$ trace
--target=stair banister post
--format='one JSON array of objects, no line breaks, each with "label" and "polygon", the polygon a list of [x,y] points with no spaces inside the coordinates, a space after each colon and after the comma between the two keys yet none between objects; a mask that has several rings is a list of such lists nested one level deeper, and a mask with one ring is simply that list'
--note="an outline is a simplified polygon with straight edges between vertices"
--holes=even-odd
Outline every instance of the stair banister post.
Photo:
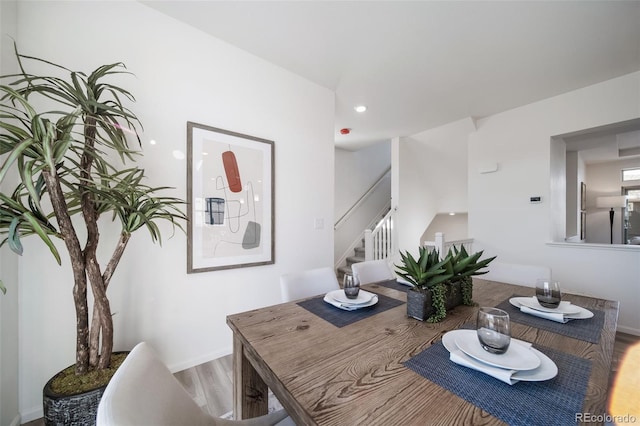
[{"label": "stair banister post", "polygon": [[374,260],[374,254],[373,239],[372,230],[366,228],[364,236],[365,260],[367,261],[372,260]]},{"label": "stair banister post", "polygon": [[439,253],[441,259],[445,257],[444,248],[444,233],[440,232],[436,232],[435,235],[435,246]]}]

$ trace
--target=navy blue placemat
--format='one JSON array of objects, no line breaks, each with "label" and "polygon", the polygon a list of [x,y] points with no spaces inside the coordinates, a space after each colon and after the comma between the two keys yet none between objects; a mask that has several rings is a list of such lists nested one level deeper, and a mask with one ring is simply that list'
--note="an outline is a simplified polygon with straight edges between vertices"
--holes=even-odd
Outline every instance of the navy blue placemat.
[{"label": "navy blue placemat", "polygon": [[534,346],[555,362],[559,371],[557,376],[550,380],[539,382],[519,382],[513,385],[509,385],[485,374],[456,364],[449,360],[449,353],[441,342],[437,342],[404,363],[406,367],[512,426],[553,425],[565,425],[576,424],[576,412],[581,414],[591,370],[591,361],[577,357],[546,347]]},{"label": "navy blue placemat", "polygon": [[[574,320],[564,323],[556,322],[524,313],[514,306],[507,299],[496,306],[496,307],[509,313],[511,320],[525,325],[531,326],[558,334],[592,343],[598,343],[604,322],[604,312],[599,310],[589,309],[594,313],[593,317],[588,319]],[[515,295],[511,297],[526,297]]]},{"label": "navy blue placemat", "polygon": [[395,280],[388,280],[390,281],[386,281],[375,283],[371,286],[373,287],[378,286],[385,287],[393,289],[400,291],[406,291],[411,288],[410,286],[401,284],[399,283]]},{"label": "navy blue placemat", "polygon": [[324,295],[296,303],[301,307],[329,322],[337,327],[343,327],[376,314],[380,313],[405,303],[405,302],[376,293],[378,297],[378,303],[372,306],[352,311],[346,311],[324,302]]}]

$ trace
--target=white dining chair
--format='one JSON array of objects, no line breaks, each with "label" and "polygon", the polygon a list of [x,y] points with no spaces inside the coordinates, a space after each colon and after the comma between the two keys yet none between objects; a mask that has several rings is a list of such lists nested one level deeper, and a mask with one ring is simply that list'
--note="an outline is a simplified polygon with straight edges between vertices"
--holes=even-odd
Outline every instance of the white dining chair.
[{"label": "white dining chair", "polygon": [[212,416],[202,410],[147,343],[143,342],[135,346],[118,369],[107,386],[99,404],[96,422],[97,426],[138,426],[142,425],[169,426],[187,425],[194,426],[268,426],[273,425],[290,426],[295,424],[283,409],[264,416],[240,421],[228,420]]},{"label": "white dining chair", "polygon": [[283,302],[290,301],[326,293],[340,288],[335,272],[331,267],[324,267],[320,268],[312,269],[300,272],[284,274],[280,276],[281,294]]},{"label": "white dining chair", "polygon": [[375,282],[386,281],[396,279],[396,275],[391,268],[387,259],[381,259],[379,260],[374,260],[355,263],[351,265],[354,278],[356,280],[362,285]]}]

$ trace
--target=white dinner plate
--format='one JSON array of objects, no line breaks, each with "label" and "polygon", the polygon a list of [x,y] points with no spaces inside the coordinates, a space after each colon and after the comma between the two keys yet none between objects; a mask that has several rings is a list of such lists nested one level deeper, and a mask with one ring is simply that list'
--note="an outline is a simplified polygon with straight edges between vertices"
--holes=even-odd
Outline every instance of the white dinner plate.
[{"label": "white dinner plate", "polygon": [[514,297],[509,299],[509,302],[515,307],[519,308],[523,305],[533,309],[538,310],[543,312],[556,313],[564,313],[564,317],[568,319],[588,319],[594,316],[593,312],[589,310],[573,304],[569,305],[574,313],[565,313],[561,310],[556,310],[545,308],[540,305],[537,302],[534,297]]},{"label": "white dinner plate", "polygon": [[334,300],[341,303],[353,305],[359,305],[369,303],[373,298],[374,294],[361,289],[358,294],[357,298],[353,299],[347,298],[344,292],[341,288],[340,290],[334,290],[329,292],[328,296]]},{"label": "white dinner plate", "polygon": [[542,306],[539,302],[535,296],[531,297],[525,297],[520,300],[520,303],[530,308],[543,312],[553,313],[570,314],[578,314],[581,308],[566,301],[560,302],[560,305],[556,308],[550,308]]},{"label": "white dinner plate", "polygon": [[[530,348],[539,358],[541,362],[539,367],[531,370],[523,370],[517,371],[511,376],[513,380],[528,381],[543,381],[552,379],[557,375],[558,369],[556,365],[548,356],[534,348]],[[462,335],[467,334],[475,336],[477,338],[475,330],[454,330],[445,334],[442,338],[442,342],[445,348],[450,352],[454,350],[459,349],[456,343],[456,338]],[[514,340],[517,344],[518,339],[512,339],[512,343]],[[468,357],[473,361],[475,358]]]},{"label": "white dinner plate", "polygon": [[372,306],[378,303],[378,297],[374,293],[374,295],[369,302],[360,304],[353,304],[343,303],[339,302],[334,299],[328,294],[326,294],[323,300],[328,303],[336,307],[344,310],[351,311],[367,307]]},{"label": "white dinner plate", "polygon": [[472,333],[462,334],[456,337],[456,344],[461,351],[470,356],[489,365],[501,368],[516,370],[531,370],[540,366],[541,362],[540,358],[532,351],[529,345],[516,339],[512,339],[511,343],[504,354],[493,354],[486,351],[482,348],[477,336],[476,330],[472,330]]}]

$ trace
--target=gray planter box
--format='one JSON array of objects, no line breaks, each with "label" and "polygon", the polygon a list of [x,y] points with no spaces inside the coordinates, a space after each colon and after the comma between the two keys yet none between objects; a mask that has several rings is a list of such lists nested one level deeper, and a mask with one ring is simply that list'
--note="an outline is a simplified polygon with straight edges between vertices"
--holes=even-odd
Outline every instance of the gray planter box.
[{"label": "gray planter box", "polygon": [[[423,321],[427,319],[435,313],[435,311],[432,305],[431,291],[423,291],[412,289],[407,290],[407,316]],[[445,306],[447,311],[457,306],[462,304],[462,291],[460,281],[447,286]]]}]

